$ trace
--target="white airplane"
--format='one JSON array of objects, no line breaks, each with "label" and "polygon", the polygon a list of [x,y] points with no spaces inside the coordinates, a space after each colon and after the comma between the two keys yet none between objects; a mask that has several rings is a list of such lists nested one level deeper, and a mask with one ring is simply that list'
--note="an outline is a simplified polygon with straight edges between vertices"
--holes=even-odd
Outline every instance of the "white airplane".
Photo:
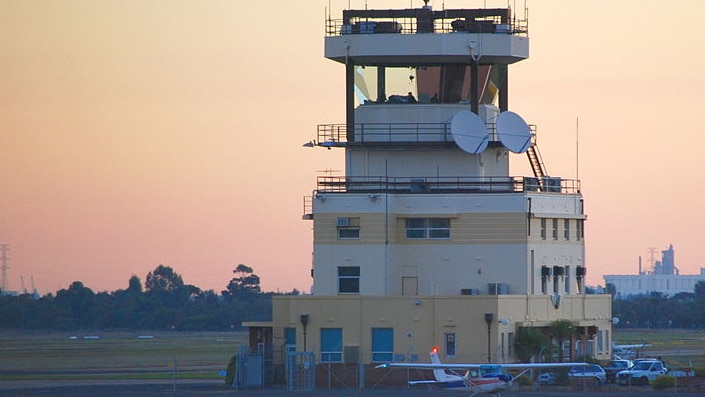
[{"label": "white airplane", "polygon": [[[409,385],[435,385],[447,389],[464,389],[472,392],[471,396],[480,393],[494,394],[499,397],[502,391],[512,386],[514,380],[522,376],[531,369],[542,368],[551,368],[565,366],[585,365],[585,363],[528,363],[506,364],[465,364],[461,363],[455,364],[442,364],[436,347],[430,350],[431,364],[413,363],[387,363],[379,365],[375,368],[400,368],[433,370],[434,380],[423,380],[409,381]],[[522,370],[514,376],[503,372],[503,369],[509,369]],[[465,375],[460,375],[457,371],[465,371]]]},{"label": "white airplane", "polygon": [[613,341],[612,348],[613,355],[617,359],[625,359],[638,358],[639,350],[648,347],[653,346],[649,343],[635,344],[617,344]]}]

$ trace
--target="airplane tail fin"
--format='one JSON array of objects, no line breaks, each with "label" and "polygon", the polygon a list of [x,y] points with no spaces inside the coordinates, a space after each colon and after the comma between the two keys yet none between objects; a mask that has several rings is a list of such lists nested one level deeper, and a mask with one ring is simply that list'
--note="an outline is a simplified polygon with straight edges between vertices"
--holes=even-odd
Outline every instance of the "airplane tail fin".
[{"label": "airplane tail fin", "polygon": [[[434,369],[433,372],[435,380],[439,382],[444,382],[446,379],[447,374],[446,373],[444,369]],[[430,352],[430,359],[432,364],[441,364],[441,361],[438,355],[438,350],[437,348],[433,348]]]}]

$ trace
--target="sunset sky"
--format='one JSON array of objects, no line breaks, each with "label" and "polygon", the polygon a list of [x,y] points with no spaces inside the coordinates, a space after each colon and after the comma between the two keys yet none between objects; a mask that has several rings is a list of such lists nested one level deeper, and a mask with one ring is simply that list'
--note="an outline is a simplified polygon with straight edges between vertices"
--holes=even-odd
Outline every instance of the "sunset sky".
[{"label": "sunset sky", "polygon": [[[316,176],[327,170],[343,171],[343,151],[301,147],[316,136],[316,124],[344,122],[344,66],[323,58],[324,21],[329,3],[334,18],[340,18],[342,8],[403,8],[423,6],[422,0],[193,1],[177,0],[84,0],[40,1],[7,0],[0,4],[0,243],[9,244],[8,289],[19,290],[21,276],[29,290],[32,277],[41,295],[64,288],[77,279],[96,292],[126,288],[131,275],[142,278],[160,264],[171,266],[189,283],[204,289],[224,290],[237,264],[247,264],[261,277],[263,290],[311,289],[312,222],[302,220],[303,197],[312,193]],[[586,206],[586,259],[589,285],[604,284],[602,274],[636,274],[639,255],[647,266],[650,246],[659,251],[674,245],[676,265],[682,274],[697,274],[705,264],[705,48],[702,32],[704,1],[593,0],[589,1],[528,0],[530,59],[510,67],[510,108],[538,127],[538,145],[550,175],[581,179]],[[523,7],[525,1],[431,0],[432,8]],[[525,155],[512,155],[512,175],[532,175]]]}]

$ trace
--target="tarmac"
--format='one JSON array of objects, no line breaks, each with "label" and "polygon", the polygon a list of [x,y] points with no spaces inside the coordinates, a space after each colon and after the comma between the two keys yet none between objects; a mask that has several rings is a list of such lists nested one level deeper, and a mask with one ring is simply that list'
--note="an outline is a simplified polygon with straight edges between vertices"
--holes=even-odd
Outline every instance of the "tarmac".
[{"label": "tarmac", "polygon": [[[171,381],[99,381],[54,381],[46,380],[38,381],[2,380],[0,384],[0,397],[47,397],[114,397],[137,396],[178,397],[236,396],[251,397],[419,397],[467,397],[472,395],[470,391],[429,389],[396,389],[384,388],[359,390],[345,389],[318,389],[311,391],[289,391],[284,387],[279,386],[241,390],[235,389],[220,380],[179,381],[175,384]],[[535,390],[506,390],[501,396],[510,397],[514,396],[533,397],[543,396],[556,397],[580,396],[601,397],[630,397],[634,396],[673,397],[703,397],[703,392],[656,391],[649,387],[635,387],[604,385],[591,390],[571,390],[546,387]]]}]

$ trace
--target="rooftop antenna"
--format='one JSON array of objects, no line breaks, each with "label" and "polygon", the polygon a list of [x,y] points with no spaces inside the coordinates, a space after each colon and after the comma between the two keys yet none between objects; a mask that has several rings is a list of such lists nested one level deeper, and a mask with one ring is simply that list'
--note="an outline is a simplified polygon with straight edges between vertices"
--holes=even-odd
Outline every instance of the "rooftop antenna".
[{"label": "rooftop antenna", "polygon": [[579,119],[576,115],[576,180],[579,180]]},{"label": "rooftop antenna", "polygon": [[7,276],[7,272],[9,268],[8,263],[9,258],[6,253],[9,252],[9,244],[0,244],[0,259],[2,262],[2,283],[1,288],[3,293],[6,293],[8,290]]}]

